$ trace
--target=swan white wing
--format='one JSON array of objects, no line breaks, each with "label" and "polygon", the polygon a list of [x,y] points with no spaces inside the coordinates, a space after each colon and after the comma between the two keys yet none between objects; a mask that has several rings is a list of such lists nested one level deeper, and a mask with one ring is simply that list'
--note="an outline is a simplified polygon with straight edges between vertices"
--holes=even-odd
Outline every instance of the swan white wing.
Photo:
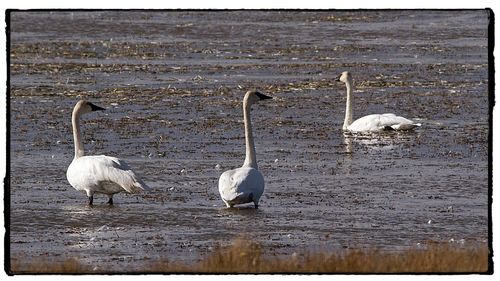
[{"label": "swan white wing", "polygon": [[224,201],[229,201],[235,197],[236,191],[236,183],[235,183],[232,175],[235,173],[235,170],[229,170],[227,171],[226,171],[220,176],[218,184],[219,190],[221,197]]},{"label": "swan white wing", "polygon": [[358,119],[351,124],[348,128],[351,131],[357,132],[370,131],[378,131],[383,130],[387,128],[391,128],[395,130],[407,130],[412,129],[416,127],[421,125],[416,123],[412,121],[403,117],[390,113],[385,114],[376,114],[368,115]]},{"label": "swan white wing", "polygon": [[350,125],[349,124],[348,129],[349,131],[358,132],[363,132],[376,131],[380,130],[380,115],[378,114],[371,114],[373,115],[368,115],[360,118],[356,120]]},{"label": "swan white wing", "polygon": [[249,167],[243,167],[236,169],[227,171],[222,174],[219,179],[219,191],[221,196],[224,201],[236,204],[248,203],[253,201],[258,202],[264,190],[264,179],[260,171]]},{"label": "swan white wing", "polygon": [[[121,188],[125,191],[131,193],[136,193],[149,188],[136,174],[127,163],[120,159],[102,155],[100,156],[85,156],[78,158],[73,161],[68,169],[67,176],[71,185],[77,189],[85,189],[92,188],[105,193],[115,193],[120,191],[119,188]],[[98,190],[100,189],[109,189],[107,190]]]},{"label": "swan white wing", "polygon": [[390,127],[395,130],[409,130],[421,125],[420,123],[414,123],[413,121],[406,118],[389,113],[390,114],[381,114],[380,117],[380,125],[382,129],[389,127]]}]

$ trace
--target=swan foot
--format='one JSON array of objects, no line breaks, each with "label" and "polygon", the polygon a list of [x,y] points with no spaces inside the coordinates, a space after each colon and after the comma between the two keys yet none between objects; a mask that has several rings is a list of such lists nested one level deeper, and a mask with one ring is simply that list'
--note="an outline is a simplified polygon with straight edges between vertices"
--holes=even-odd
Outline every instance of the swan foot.
[{"label": "swan foot", "polygon": [[254,203],[255,207],[255,209],[258,209],[258,204],[256,203]]}]

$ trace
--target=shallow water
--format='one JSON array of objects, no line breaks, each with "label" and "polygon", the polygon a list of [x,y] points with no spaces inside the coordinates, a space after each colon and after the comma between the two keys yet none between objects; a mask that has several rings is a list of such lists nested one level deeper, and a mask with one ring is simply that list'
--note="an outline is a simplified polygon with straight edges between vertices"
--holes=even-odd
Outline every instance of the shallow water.
[{"label": "shallow water", "polygon": [[[265,246],[266,251],[277,254],[349,248],[378,248],[398,251],[428,241],[457,241],[457,245],[488,241],[488,92],[487,11],[300,11],[36,12],[15,12],[11,14],[10,93],[10,258],[41,257],[52,259],[75,257],[99,271],[141,270],[152,260],[164,259],[191,262],[244,234]],[[154,190],[140,195],[115,195],[115,206],[106,206],[106,196],[96,196],[94,208],[85,207],[86,197],[72,188],[64,176],[73,154],[70,117],[72,108],[79,98],[86,98],[109,110],[84,116],[83,127],[87,153],[120,156],[139,172]],[[259,166],[267,183],[258,211],[249,206],[226,210],[216,188],[219,175],[225,170],[241,165],[244,158],[244,139],[241,104],[244,91],[254,87],[275,98],[254,106],[252,117]],[[333,81],[344,70],[352,71],[355,81],[355,118],[371,113],[393,112],[422,123],[422,127],[411,133],[387,133],[369,136],[343,134],[341,130],[345,105],[345,86]]]}]

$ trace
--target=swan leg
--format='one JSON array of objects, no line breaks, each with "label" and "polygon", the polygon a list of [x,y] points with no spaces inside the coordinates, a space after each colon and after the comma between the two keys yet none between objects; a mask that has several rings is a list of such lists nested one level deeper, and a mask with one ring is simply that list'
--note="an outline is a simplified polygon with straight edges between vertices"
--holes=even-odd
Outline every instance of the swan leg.
[{"label": "swan leg", "polygon": [[234,206],[230,204],[226,201],[224,200],[223,200],[227,207],[227,208],[231,208]]},{"label": "swan leg", "polygon": [[91,196],[88,196],[88,200],[87,204],[88,206],[92,206],[93,204],[93,195],[89,195]]},{"label": "swan leg", "polygon": [[258,209],[258,199],[257,201],[253,200],[253,193],[250,193],[249,196],[249,200],[253,202],[255,206],[255,209]]},{"label": "swan leg", "polygon": [[113,205],[113,197],[111,196],[109,196],[109,200],[108,200],[107,204],[112,205]]}]

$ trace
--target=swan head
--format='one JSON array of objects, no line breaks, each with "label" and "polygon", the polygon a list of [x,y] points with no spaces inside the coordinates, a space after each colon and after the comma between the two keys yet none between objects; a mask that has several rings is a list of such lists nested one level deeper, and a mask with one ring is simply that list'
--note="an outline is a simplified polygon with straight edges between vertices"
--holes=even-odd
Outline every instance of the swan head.
[{"label": "swan head", "polygon": [[257,91],[248,91],[245,95],[244,100],[248,105],[252,104],[261,100],[270,99],[272,99],[272,97],[265,95]]},{"label": "swan head", "polygon": [[105,108],[100,107],[90,102],[84,100],[80,100],[75,106],[73,112],[73,114],[77,114],[75,113],[82,114],[89,113],[89,112],[101,110],[105,110]]},{"label": "swan head", "polygon": [[350,73],[351,72],[345,71],[341,73],[336,79],[336,81],[345,82],[343,83],[352,82],[352,77]]}]

